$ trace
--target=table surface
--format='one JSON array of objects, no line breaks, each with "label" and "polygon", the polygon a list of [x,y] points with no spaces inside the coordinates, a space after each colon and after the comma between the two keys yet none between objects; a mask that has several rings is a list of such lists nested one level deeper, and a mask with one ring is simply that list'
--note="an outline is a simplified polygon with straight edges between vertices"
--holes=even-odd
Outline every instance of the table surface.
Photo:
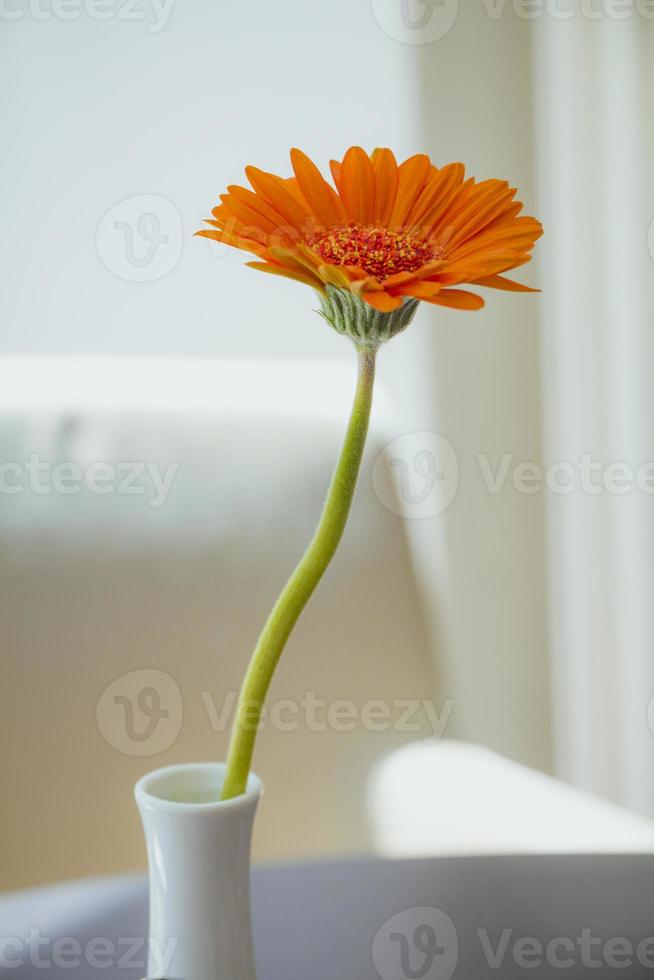
[{"label": "table surface", "polygon": [[[443,858],[407,861],[362,860],[325,864],[261,867],[253,872],[253,914],[260,980],[430,980],[543,977],[654,978],[654,856],[565,856]],[[144,938],[147,928],[147,890],[144,878],[135,876],[74,883],[0,897],[0,977],[16,980],[95,980],[99,977],[137,980],[144,976]],[[84,953],[76,966],[73,939]]]}]

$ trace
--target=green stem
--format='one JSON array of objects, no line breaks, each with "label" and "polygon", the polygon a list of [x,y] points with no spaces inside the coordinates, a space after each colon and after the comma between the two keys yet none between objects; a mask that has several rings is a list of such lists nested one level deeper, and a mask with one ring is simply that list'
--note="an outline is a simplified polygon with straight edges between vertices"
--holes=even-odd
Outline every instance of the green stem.
[{"label": "green stem", "polygon": [[351,506],[363,455],[370,418],[375,369],[376,347],[367,346],[358,349],[359,368],[356,393],[344,442],[315,534],[304,555],[279,597],[266,623],[253,653],[241,691],[231,741],[222,798],[228,800],[245,792],[263,706],[274,672],[292,630],[334,555],[343,534]]}]

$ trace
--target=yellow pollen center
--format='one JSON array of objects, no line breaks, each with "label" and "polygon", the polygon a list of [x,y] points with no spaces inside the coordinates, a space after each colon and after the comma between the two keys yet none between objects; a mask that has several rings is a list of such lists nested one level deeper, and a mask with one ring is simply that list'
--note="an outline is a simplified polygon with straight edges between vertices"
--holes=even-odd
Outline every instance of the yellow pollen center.
[{"label": "yellow pollen center", "polygon": [[381,282],[399,272],[416,270],[441,256],[441,250],[435,245],[404,232],[394,232],[382,227],[355,224],[347,227],[335,228],[315,240],[312,245],[327,263],[340,266],[347,265],[360,267],[369,275]]}]

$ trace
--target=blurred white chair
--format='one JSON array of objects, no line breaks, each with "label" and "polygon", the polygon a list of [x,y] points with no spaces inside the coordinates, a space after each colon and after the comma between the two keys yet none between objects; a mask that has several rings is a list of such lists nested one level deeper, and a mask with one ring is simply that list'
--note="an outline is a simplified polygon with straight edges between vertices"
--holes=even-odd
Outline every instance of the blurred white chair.
[{"label": "blurred white chair", "polygon": [[[240,684],[249,655],[269,609],[312,534],[343,435],[355,384],[355,358],[331,362],[97,358],[15,358],[4,358],[0,411],[1,460],[23,462],[36,452],[41,460],[78,464],[147,462],[178,467],[168,495],[153,508],[154,488],[148,483],[144,493],[0,493],[0,588],[3,599],[2,718],[7,746],[2,778],[11,807],[4,807],[0,888],[141,867],[146,857],[131,790],[134,782],[147,770],[178,761],[225,758],[228,734],[224,710]],[[385,394],[379,385],[369,449],[352,517],[341,549],[292,638],[271,691],[271,704],[290,698],[298,706],[307,696],[326,704],[432,697],[433,670],[402,521],[383,507],[372,490],[368,467],[384,443]],[[369,850],[364,781],[371,766],[393,748],[421,734],[326,725],[322,708],[314,725],[301,708],[297,725],[269,724],[259,737],[255,764],[267,787],[257,826],[256,858],[275,858]],[[130,741],[125,730],[130,700],[142,731],[133,683],[144,676],[170,715],[171,738]],[[154,675],[132,675],[141,670],[165,672],[160,692]]]},{"label": "blurred white chair", "polygon": [[438,742],[426,741],[401,748],[379,763],[370,779],[369,810],[377,852],[390,858],[456,854],[467,855],[506,853],[518,854],[654,852],[654,822],[500,756],[480,746],[445,740]]}]

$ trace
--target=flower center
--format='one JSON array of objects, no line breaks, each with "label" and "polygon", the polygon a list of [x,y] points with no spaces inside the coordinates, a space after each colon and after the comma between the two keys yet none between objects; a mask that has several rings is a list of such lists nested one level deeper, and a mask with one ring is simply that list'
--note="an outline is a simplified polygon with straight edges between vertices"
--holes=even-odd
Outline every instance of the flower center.
[{"label": "flower center", "polygon": [[382,227],[354,224],[347,227],[335,228],[315,240],[312,245],[327,263],[335,265],[350,265],[362,268],[369,275],[381,281],[399,272],[416,270],[441,256],[441,250],[433,244],[404,232],[394,232]]}]

